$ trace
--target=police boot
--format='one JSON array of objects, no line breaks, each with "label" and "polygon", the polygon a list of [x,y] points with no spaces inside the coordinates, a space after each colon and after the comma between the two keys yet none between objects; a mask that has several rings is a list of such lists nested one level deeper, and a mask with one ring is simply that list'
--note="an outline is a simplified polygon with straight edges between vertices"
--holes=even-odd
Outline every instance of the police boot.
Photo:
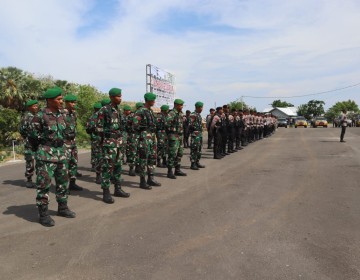
[{"label": "police boot", "polygon": [[151,174],[148,174],[147,184],[151,186],[161,186],[161,183],[157,182],[154,178],[154,174],[150,173]]},{"label": "police boot", "polygon": [[171,179],[176,179],[176,176],[175,176],[171,167],[168,167],[168,170],[167,177]]},{"label": "police boot", "polygon": [[82,177],[82,173],[78,172],[76,172],[76,177]]},{"label": "police boot", "polygon": [[199,170],[199,169],[195,162],[192,162],[191,165],[190,169],[195,170]]},{"label": "police boot", "polygon": [[76,213],[70,210],[68,207],[66,202],[60,202],[58,205],[58,211],[57,215],[60,216],[68,218],[74,218],[76,217]]},{"label": "police boot", "polygon": [[55,225],[55,221],[49,216],[48,211],[48,205],[40,205],[42,206],[38,206],[39,216],[39,223],[44,226],[49,227],[51,227]]},{"label": "police boot", "polygon": [[186,176],[188,175],[180,170],[180,165],[177,165],[175,168],[175,173],[173,173],[177,176]]},{"label": "police boot", "polygon": [[106,203],[110,204],[114,203],[114,199],[112,197],[110,193],[110,191],[107,187],[106,189],[103,189],[103,201]]},{"label": "police boot", "polygon": [[35,188],[36,186],[36,184],[32,182],[32,177],[27,177],[26,188]]},{"label": "police boot", "polygon": [[126,198],[130,196],[130,194],[122,190],[121,185],[119,184],[115,184],[114,196],[117,197],[122,197]]},{"label": "police boot", "polygon": [[147,184],[145,177],[146,176],[140,176],[140,185],[139,187],[146,190],[151,190],[152,188],[151,186]]},{"label": "police boot", "polygon": [[96,184],[101,184],[101,177],[100,173],[96,173],[96,182],[95,180]]},{"label": "police boot", "polygon": [[205,165],[200,164],[198,160],[196,163],[196,164],[198,168],[205,168]]},{"label": "police boot", "polygon": [[69,190],[80,191],[81,191],[83,190],[84,189],[76,184],[76,179],[70,179],[69,188]]},{"label": "police boot", "polygon": [[134,171],[134,167],[135,166],[131,165],[129,167],[129,174],[127,175],[132,176],[136,176],[135,169]]}]

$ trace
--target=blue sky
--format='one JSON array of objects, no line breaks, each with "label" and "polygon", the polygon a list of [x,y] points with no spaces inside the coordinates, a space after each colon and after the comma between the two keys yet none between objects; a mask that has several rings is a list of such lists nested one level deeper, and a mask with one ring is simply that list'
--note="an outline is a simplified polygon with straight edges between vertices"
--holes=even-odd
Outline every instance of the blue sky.
[{"label": "blue sky", "polygon": [[185,99],[186,109],[192,109],[195,102],[199,100],[204,101],[206,111],[211,107],[228,103],[244,96],[244,102],[260,110],[266,108],[275,98],[285,100],[297,106],[313,99],[325,101],[327,109],[338,101],[351,99],[360,104],[360,86],[330,93],[298,98],[289,97],[327,91],[360,83],[360,36],[356,33],[360,26],[360,2],[356,0],[293,0],[289,1],[275,0],[171,0],[142,1],[138,0],[82,0],[72,1],[50,0],[20,0],[14,1],[0,0],[0,36],[1,40],[0,57],[0,67],[14,66],[39,75],[51,75],[56,78],[74,82],[90,84],[105,92],[113,86],[123,88],[123,100],[140,101],[145,93],[145,64],[153,64],[175,75],[177,97]]}]

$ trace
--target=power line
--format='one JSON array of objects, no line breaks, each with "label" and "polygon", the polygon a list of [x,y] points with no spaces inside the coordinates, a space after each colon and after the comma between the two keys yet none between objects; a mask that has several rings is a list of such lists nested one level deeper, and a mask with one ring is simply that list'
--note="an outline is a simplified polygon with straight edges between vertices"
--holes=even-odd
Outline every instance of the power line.
[{"label": "power line", "polygon": [[275,98],[283,99],[296,98],[310,96],[318,95],[322,94],[329,93],[346,89],[358,86],[360,85],[360,83],[358,83],[344,87],[331,90],[320,92],[309,94],[302,95],[288,96],[289,97],[281,96],[280,97],[274,96],[269,97],[261,96],[243,96],[241,97],[253,98],[257,98],[261,99],[262,98],[267,99],[265,98],[277,99]]}]

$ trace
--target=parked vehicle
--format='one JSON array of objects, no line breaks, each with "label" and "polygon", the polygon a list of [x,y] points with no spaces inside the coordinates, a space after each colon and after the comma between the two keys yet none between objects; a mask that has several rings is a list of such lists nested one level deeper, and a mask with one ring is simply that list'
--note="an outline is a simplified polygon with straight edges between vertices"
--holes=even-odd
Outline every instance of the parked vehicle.
[{"label": "parked vehicle", "polygon": [[315,117],[313,121],[313,127],[315,128],[319,126],[326,127],[326,128],[328,127],[328,123],[326,118],[324,117]]},{"label": "parked vehicle", "polygon": [[288,122],[286,118],[278,118],[278,127],[283,127],[287,128],[288,126]]},{"label": "parked vehicle", "polygon": [[298,116],[295,121],[295,128],[299,127],[300,126],[304,126],[302,127],[307,128],[308,124],[306,119],[304,118],[306,117]]}]

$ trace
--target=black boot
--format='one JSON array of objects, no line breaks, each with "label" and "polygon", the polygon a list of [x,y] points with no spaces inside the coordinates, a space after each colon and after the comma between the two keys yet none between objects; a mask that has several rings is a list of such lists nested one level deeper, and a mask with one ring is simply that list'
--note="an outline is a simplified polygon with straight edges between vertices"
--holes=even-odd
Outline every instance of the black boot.
[{"label": "black boot", "polygon": [[66,202],[62,202],[58,204],[58,211],[57,215],[60,216],[68,218],[74,218],[76,217],[76,213],[70,210],[68,207]]},{"label": "black boot", "polygon": [[186,176],[188,175],[180,170],[180,165],[179,165],[175,167],[175,173],[173,173],[177,176]]},{"label": "black boot", "polygon": [[69,188],[69,190],[77,191],[81,191],[84,189],[81,187],[76,184],[76,179],[70,179]]},{"label": "black boot", "polygon": [[96,184],[101,184],[101,177],[100,173],[96,173]]},{"label": "black boot", "polygon": [[214,159],[222,159],[222,156],[218,155],[220,154],[215,154],[214,157]]},{"label": "black boot", "polygon": [[136,176],[135,169],[134,171],[134,167],[135,166],[131,165],[129,167],[129,176]]},{"label": "black boot", "polygon": [[199,169],[195,162],[192,162],[191,165],[190,169],[195,170],[199,170]]},{"label": "black boot", "polygon": [[163,157],[163,168],[166,168],[167,166],[167,161],[166,157]]},{"label": "black boot", "polygon": [[171,167],[168,167],[168,170],[167,177],[171,179],[176,179],[176,176],[175,176]]},{"label": "black boot", "polygon": [[198,160],[196,163],[196,164],[198,168],[205,168],[205,165],[200,164]]},{"label": "black boot", "polygon": [[32,182],[32,177],[27,177],[26,188],[35,188],[36,186],[36,184]]},{"label": "black boot", "polygon": [[157,182],[154,178],[154,174],[148,174],[147,184],[151,186],[161,186],[161,183]]},{"label": "black boot", "polygon": [[116,184],[115,187],[114,196],[117,197],[122,197],[126,198],[130,196],[130,194],[122,190],[121,186],[120,184]]},{"label": "black boot", "polygon": [[146,190],[151,190],[152,188],[151,186],[147,184],[145,177],[146,176],[140,176],[140,185],[139,187]]},{"label": "black boot", "polygon": [[40,205],[42,206],[38,206],[39,216],[39,223],[44,226],[49,227],[51,227],[55,225],[55,221],[49,216],[48,211],[48,206],[46,205]]},{"label": "black boot", "polygon": [[94,163],[93,165],[92,163],[91,172],[95,172],[96,171]]},{"label": "black boot", "polygon": [[76,177],[82,177],[82,173],[78,172],[76,172]]},{"label": "black boot", "polygon": [[141,172],[140,167],[139,165],[136,165],[135,169],[135,173],[138,174]]},{"label": "black boot", "polygon": [[110,204],[114,203],[114,199],[112,197],[110,193],[110,191],[107,187],[107,189],[103,189],[103,201],[106,203]]}]

